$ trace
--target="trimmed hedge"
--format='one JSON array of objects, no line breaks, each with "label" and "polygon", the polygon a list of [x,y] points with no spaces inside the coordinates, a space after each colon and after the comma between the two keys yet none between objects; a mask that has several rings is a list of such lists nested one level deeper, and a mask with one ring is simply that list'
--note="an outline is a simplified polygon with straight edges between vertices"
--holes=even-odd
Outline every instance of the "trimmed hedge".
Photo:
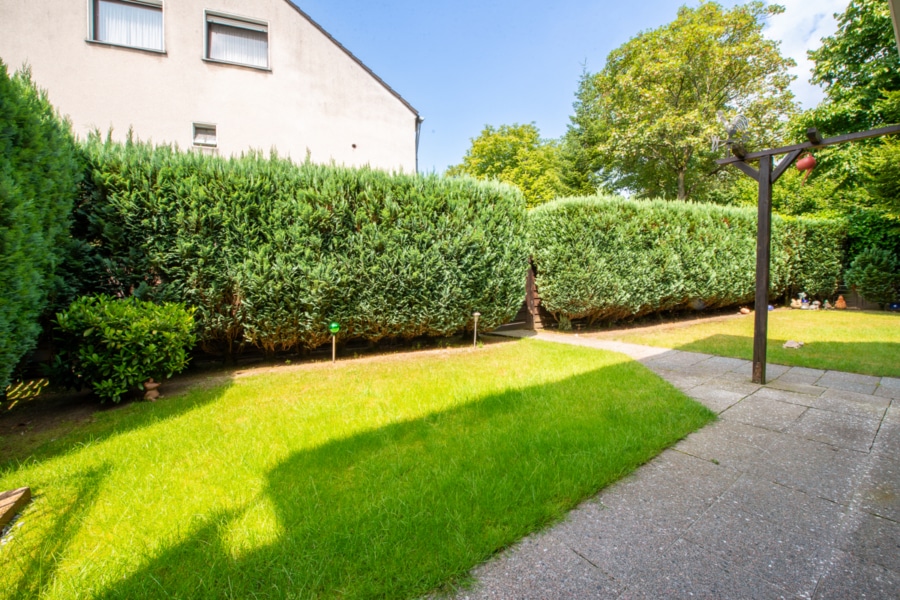
[{"label": "trimmed hedge", "polygon": [[[634,201],[612,197],[566,198],[538,207],[529,213],[529,243],[537,271],[536,280],[544,307],[558,317],[620,320],[655,312],[702,307],[716,308],[753,301],[755,285],[756,210],[669,201]],[[844,228],[843,223],[773,217],[771,287],[774,296],[783,295],[791,285],[815,295],[833,294],[840,279]]]},{"label": "trimmed hedge", "polygon": [[36,88],[26,70],[9,77],[6,66],[0,60],[0,394],[6,388],[16,364],[35,347],[41,330],[40,318],[56,285],[56,270],[65,253],[70,214],[81,176],[81,167],[69,124],[57,116],[44,93]]},{"label": "trimmed hedge", "polygon": [[468,326],[477,310],[486,329],[501,325],[515,314],[523,299],[527,265],[525,204],[520,192],[509,186],[485,182],[306,164],[255,154],[229,159],[135,143],[120,145],[94,138],[84,148],[90,167],[88,194],[81,205],[78,228],[97,253],[92,260],[103,277],[93,280],[93,290],[179,302],[196,308],[199,339],[205,350],[233,352],[248,343],[270,352],[280,349],[315,347],[329,340],[328,321],[340,321],[343,337],[376,341],[386,337],[447,336]]}]

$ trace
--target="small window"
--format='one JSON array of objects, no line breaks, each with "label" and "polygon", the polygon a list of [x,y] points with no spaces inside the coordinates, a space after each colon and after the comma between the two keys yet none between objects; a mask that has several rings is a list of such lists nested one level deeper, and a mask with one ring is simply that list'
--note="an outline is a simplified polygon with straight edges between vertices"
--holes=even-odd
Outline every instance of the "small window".
[{"label": "small window", "polygon": [[217,147],[217,132],[216,125],[195,123],[193,125],[193,144],[197,146],[210,147]]},{"label": "small window", "polygon": [[268,68],[268,27],[265,23],[228,17],[207,13],[206,18],[207,39],[206,44],[206,59],[211,60],[261,68]]},{"label": "small window", "polygon": [[99,42],[148,50],[163,51],[163,17],[161,0],[92,0],[93,17],[92,21],[93,29],[91,40]]}]

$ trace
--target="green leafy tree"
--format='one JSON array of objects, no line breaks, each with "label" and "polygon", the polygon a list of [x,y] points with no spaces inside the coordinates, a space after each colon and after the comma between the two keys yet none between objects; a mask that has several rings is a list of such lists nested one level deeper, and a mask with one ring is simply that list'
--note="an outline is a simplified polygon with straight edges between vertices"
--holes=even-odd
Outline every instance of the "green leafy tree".
[{"label": "green leafy tree", "polygon": [[829,135],[835,135],[874,128],[896,121],[897,101],[885,102],[889,97],[887,92],[900,90],[900,53],[898,53],[887,0],[851,0],[844,13],[835,15],[839,27],[834,35],[824,38],[821,48],[808,52],[815,65],[811,82],[825,86],[826,100],[810,113],[808,119]]},{"label": "green leafy tree", "polygon": [[675,21],[660,28],[642,33],[611,53],[602,72],[582,76],[566,142],[567,185],[582,191],[595,187],[630,191],[639,197],[698,198],[737,177],[733,170],[719,169],[714,161],[722,155],[711,150],[710,137],[726,135],[716,113],[721,110],[729,120],[742,113],[751,122],[743,137],[747,146],[768,146],[781,140],[784,119],[794,111],[788,70],[795,62],[781,55],[778,43],[764,37],[762,30],[766,16],[780,12],[782,7],[753,2],[727,10],[715,2],[703,2],[697,8],[681,7]]},{"label": "green leafy tree", "polygon": [[[823,39],[822,47],[808,54],[815,64],[811,81],[824,87],[825,99],[816,107],[798,115],[791,123],[792,142],[804,141],[807,127],[817,127],[825,137],[866,130],[900,122],[900,63],[887,0],[852,0],[843,13],[837,14],[838,28],[834,35]],[[873,245],[891,252],[900,252],[900,145],[897,138],[886,137],[827,147],[816,151],[817,166],[805,186],[801,186],[795,170],[791,169],[774,189],[774,209],[785,214],[845,217],[849,223],[848,254],[850,260]],[[756,203],[756,185],[749,181],[738,183],[740,203]]]},{"label": "green leafy tree", "polygon": [[529,208],[554,199],[565,190],[561,179],[560,147],[555,140],[541,140],[539,129],[533,124],[512,124],[497,128],[487,125],[478,137],[471,140],[472,145],[465,155],[461,164],[449,167],[446,174],[450,176],[468,175],[485,180],[495,179],[518,187],[525,197]]}]

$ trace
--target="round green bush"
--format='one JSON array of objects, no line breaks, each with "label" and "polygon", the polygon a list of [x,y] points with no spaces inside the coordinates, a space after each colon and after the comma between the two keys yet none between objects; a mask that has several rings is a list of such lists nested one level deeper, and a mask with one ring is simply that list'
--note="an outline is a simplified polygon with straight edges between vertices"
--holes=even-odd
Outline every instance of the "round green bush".
[{"label": "round green bush", "polygon": [[887,250],[875,247],[871,247],[858,254],[853,261],[845,277],[847,285],[855,287],[864,298],[872,302],[878,303],[882,307],[900,298],[900,262],[894,254]]},{"label": "round green bush", "polygon": [[150,378],[161,381],[185,369],[189,359],[188,352],[195,343],[193,310],[178,304],[170,303],[159,305],[134,298],[118,299],[104,295],[79,298],[65,311],[57,315],[56,328],[59,347],[54,370],[55,382],[70,388],[90,387],[103,400],[118,402],[125,393],[136,390]]}]

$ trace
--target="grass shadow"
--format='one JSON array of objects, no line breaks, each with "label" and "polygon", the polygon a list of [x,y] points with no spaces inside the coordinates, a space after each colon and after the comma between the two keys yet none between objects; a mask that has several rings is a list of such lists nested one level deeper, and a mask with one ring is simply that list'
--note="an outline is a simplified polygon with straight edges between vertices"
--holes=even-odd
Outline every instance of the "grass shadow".
[{"label": "grass shadow", "polygon": [[[68,493],[53,505],[48,504],[48,500],[41,496],[35,497],[31,506],[26,509],[20,522],[24,528],[14,528],[11,535],[24,538],[4,560],[4,569],[19,570],[20,574],[13,598],[38,597],[54,582],[57,570],[70,542],[74,538],[98,497],[103,482],[112,470],[108,465],[101,465],[72,476],[67,480]],[[41,547],[34,552],[23,551],[20,545]]]},{"label": "grass shadow", "polygon": [[[229,387],[232,377],[220,376],[215,379],[216,385],[207,386],[199,382],[178,395],[164,397],[154,403],[138,401],[104,407],[83,414],[83,422],[74,431],[57,423],[51,428],[26,437],[22,431],[22,442],[15,434],[15,428],[1,428],[3,434],[0,438],[0,475],[28,463],[39,463],[63,455],[79,451],[86,444],[91,444],[144,428],[165,420],[178,418],[215,401],[221,397]],[[81,402],[97,402],[83,395],[78,396]]]},{"label": "grass shadow", "polygon": [[[892,342],[860,342],[818,341],[806,342],[801,349],[787,349],[782,346],[789,340],[770,338],[767,343],[767,362],[778,364],[828,370],[834,370],[878,376],[900,377],[900,343]],[[721,334],[717,334],[687,343],[677,345],[674,349],[684,351],[710,354],[752,360],[753,350],[753,337]]]},{"label": "grass shadow", "polygon": [[[272,598],[295,597],[392,598],[417,597],[439,587],[466,579],[471,568],[530,532],[560,520],[569,509],[631,471],[712,418],[712,414],[634,362],[622,362],[555,382],[496,393],[456,408],[358,434],[291,455],[268,472],[264,494],[254,504],[207,516],[188,538],[158,554],[134,574],[106,589],[101,598]],[[233,538],[252,539],[246,532],[270,520],[277,525],[263,544],[236,544]]]}]

